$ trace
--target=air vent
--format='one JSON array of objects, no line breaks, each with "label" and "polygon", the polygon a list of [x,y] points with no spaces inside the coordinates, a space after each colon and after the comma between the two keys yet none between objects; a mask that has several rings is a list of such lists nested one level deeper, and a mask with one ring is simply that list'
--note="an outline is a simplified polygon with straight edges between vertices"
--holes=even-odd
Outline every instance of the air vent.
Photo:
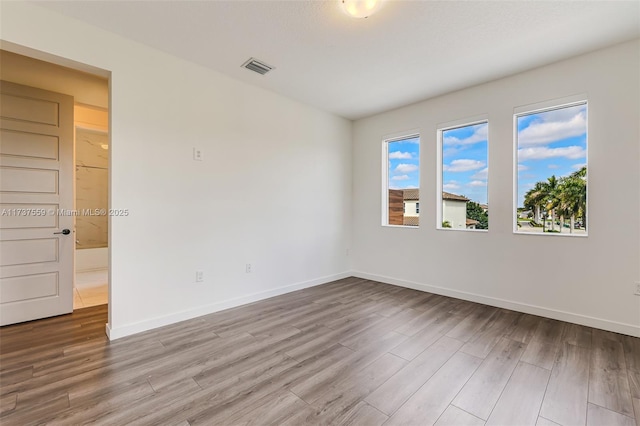
[{"label": "air vent", "polygon": [[250,70],[263,75],[275,68],[271,66],[266,64],[265,63],[254,58],[251,58],[245,62],[242,66],[243,67]]}]

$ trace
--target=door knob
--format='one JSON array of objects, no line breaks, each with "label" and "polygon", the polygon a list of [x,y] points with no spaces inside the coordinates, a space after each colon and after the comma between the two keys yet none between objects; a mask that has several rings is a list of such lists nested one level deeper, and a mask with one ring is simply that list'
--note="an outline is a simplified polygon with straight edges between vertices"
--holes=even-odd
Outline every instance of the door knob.
[{"label": "door knob", "polygon": [[68,235],[72,232],[68,229],[64,229],[60,232],[54,232],[54,234],[59,234]]}]

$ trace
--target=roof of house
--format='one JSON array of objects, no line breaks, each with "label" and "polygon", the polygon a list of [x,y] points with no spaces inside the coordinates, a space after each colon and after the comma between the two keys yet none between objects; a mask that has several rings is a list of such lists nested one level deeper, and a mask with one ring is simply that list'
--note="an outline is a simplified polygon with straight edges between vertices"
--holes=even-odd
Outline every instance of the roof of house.
[{"label": "roof of house", "polygon": [[403,219],[403,225],[408,226],[418,226],[419,224],[419,217],[417,216],[404,216]]},{"label": "roof of house", "polygon": [[445,200],[464,201],[468,203],[469,199],[463,196],[446,192],[442,191],[442,199]]},{"label": "roof of house", "polygon": [[406,200],[419,200],[419,190],[418,188],[415,188],[411,189],[404,189],[403,192],[403,199]]},{"label": "roof of house", "polygon": [[466,226],[472,225],[476,225],[480,223],[479,221],[473,219],[467,218],[466,219]]},{"label": "roof of house", "polygon": [[[410,189],[403,189],[403,200],[407,201],[408,200],[419,200],[419,188],[412,188]],[[443,200],[463,201],[466,202],[470,201],[469,199],[463,196],[446,192],[443,191],[442,196]]]}]

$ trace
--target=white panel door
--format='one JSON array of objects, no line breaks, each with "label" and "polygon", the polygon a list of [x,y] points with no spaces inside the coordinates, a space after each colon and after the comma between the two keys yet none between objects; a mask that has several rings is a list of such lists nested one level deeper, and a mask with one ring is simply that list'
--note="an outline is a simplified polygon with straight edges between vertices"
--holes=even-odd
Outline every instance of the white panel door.
[{"label": "white panel door", "polygon": [[0,326],[68,313],[73,311],[73,292],[74,216],[61,214],[60,211],[73,211],[73,97],[7,82],[0,82]]}]

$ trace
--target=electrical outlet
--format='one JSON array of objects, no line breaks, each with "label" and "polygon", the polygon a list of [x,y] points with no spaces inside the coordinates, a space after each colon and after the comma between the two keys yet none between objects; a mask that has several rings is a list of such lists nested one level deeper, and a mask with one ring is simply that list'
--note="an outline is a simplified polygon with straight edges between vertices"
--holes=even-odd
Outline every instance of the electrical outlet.
[{"label": "electrical outlet", "polygon": [[245,265],[245,272],[248,273],[252,273],[252,265],[248,263],[248,264]]},{"label": "electrical outlet", "polygon": [[204,280],[204,271],[200,270],[197,270],[195,274],[195,281],[198,282],[203,282]]},{"label": "electrical outlet", "polygon": [[636,281],[635,284],[635,290],[634,294],[638,296],[640,296],[640,281]]},{"label": "electrical outlet", "polygon": [[198,161],[202,161],[203,159],[203,153],[201,149],[193,147],[193,160]]}]

